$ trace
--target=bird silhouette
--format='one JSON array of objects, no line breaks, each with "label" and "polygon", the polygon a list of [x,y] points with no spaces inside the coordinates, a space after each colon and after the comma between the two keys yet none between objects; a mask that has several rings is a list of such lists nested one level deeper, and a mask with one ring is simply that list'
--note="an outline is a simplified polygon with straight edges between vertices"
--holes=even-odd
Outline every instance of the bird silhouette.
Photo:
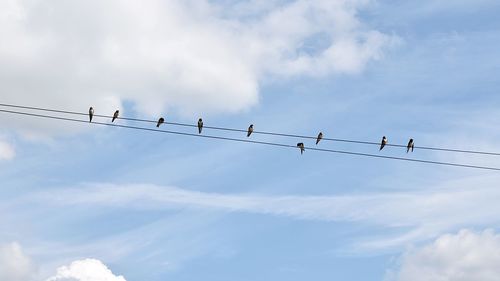
[{"label": "bird silhouette", "polygon": [[112,122],[116,121],[114,120],[118,118],[119,114],[119,110],[116,110],[114,113],[112,120]]},{"label": "bird silhouette", "polygon": [[386,136],[383,136],[380,147],[379,151],[380,150],[382,150],[387,143],[388,142]]},{"label": "bird silhouette", "polygon": [[407,153],[411,150],[413,153],[414,147],[414,141],[411,137],[407,145]]},{"label": "bird silhouette", "polygon": [[302,143],[297,143],[297,147],[300,148],[300,151],[302,155],[305,150],[304,143],[300,142]]},{"label": "bird silhouette", "polygon": [[93,114],[94,116],[94,111],[93,107],[90,107],[89,110],[89,122],[92,122]]},{"label": "bird silhouette", "polygon": [[323,137],[323,133],[321,132],[319,132],[319,133],[316,140],[316,146],[318,144]]},{"label": "bird silhouette", "polygon": [[158,120],[156,127],[159,127],[163,122],[164,124],[164,118],[162,117],[161,116]]},{"label": "bird silhouette", "polygon": [[199,118],[198,123],[198,128],[199,134],[201,134],[203,126],[203,123],[202,118]]},{"label": "bird silhouette", "polygon": [[248,137],[251,135],[254,129],[253,126],[253,124],[251,124],[248,129],[247,136]]}]

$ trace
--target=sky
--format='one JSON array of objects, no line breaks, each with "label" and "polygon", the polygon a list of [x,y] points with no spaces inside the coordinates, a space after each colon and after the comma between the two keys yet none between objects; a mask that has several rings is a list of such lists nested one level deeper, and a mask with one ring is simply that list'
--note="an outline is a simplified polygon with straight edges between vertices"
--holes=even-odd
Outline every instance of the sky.
[{"label": "sky", "polygon": [[[416,280],[498,281],[500,257],[499,172],[364,157],[295,149],[35,118],[0,112],[0,280],[10,281],[315,280],[411,281]],[[384,134],[392,144],[404,144],[413,137],[416,150],[408,155],[404,148],[387,147],[380,152],[376,146],[324,141],[317,145],[321,148],[485,166],[500,167],[499,157],[421,150],[418,145],[499,152],[500,60],[500,2],[492,0],[424,1],[366,0],[259,0],[73,1],[5,0],[0,3],[0,103],[86,112],[91,105],[97,114],[110,115],[118,108],[121,116],[195,124],[201,116],[205,125],[245,129],[253,123],[255,130],[314,136],[321,130],[325,137],[379,142]],[[253,134],[248,139],[314,147],[314,140]],[[217,131],[205,128],[202,134],[246,139],[246,133]],[[164,125],[160,128],[197,134],[197,128]],[[118,125],[153,125],[118,119]]]}]

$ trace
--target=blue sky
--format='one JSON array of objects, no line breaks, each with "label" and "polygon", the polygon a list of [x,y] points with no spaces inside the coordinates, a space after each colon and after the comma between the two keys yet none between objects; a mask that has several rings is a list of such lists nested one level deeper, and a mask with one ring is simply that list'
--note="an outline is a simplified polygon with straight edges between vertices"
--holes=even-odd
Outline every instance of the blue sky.
[{"label": "blue sky", "polygon": [[[500,256],[498,172],[456,168],[307,151],[301,156],[298,150],[45,120],[0,114],[0,145],[0,279],[10,281],[27,280],[118,280],[386,280],[405,281],[418,280],[416,273],[427,274],[427,280],[497,280]],[[411,136],[420,145],[498,151],[500,90],[499,5],[496,1],[256,1],[149,1],[143,3],[86,1],[41,3],[19,0],[0,3],[0,33],[4,39],[0,47],[0,102],[87,112],[91,104],[99,114],[110,114],[119,107],[124,117],[156,118],[161,114],[167,121],[192,122],[203,116],[205,124],[246,129],[251,122],[257,130],[312,135],[323,130],[324,136],[377,141],[385,134],[391,143],[406,143]],[[416,150],[410,157],[500,167],[498,158]],[[320,147],[406,157],[404,149],[388,148],[379,153],[376,147],[321,141]],[[293,144],[302,140],[252,135],[251,139]],[[195,132],[195,128],[175,128],[167,125],[163,128]],[[95,275],[86,279],[79,273],[82,269]],[[244,138],[243,134],[227,132],[227,136]],[[475,255],[472,261],[456,257]],[[207,134],[222,134],[216,131],[203,130]]]}]

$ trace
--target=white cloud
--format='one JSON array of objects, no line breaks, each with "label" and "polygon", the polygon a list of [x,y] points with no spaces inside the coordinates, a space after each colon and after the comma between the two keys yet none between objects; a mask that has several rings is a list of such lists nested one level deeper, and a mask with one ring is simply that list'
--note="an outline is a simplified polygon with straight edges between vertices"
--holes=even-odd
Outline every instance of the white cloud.
[{"label": "white cloud", "polygon": [[31,260],[23,251],[21,247],[18,243],[13,242],[9,244],[4,245],[0,245],[0,280],[13,281],[26,281],[31,280],[36,270]]},{"label": "white cloud", "polygon": [[101,261],[94,259],[85,259],[83,260],[78,260],[73,262],[68,266],[63,266],[57,269],[57,274],[47,279],[47,281],[126,281],[123,276],[117,276],[112,273]]},{"label": "white cloud", "polygon": [[403,255],[400,268],[395,272],[389,272],[387,276],[387,280],[404,281],[418,281],[422,280],[431,281],[475,281],[479,280],[484,281],[499,281],[500,271],[500,235],[488,230],[478,233],[468,230],[462,230],[457,234],[447,234],[442,236],[435,240],[432,244],[410,250]]},{"label": "white cloud", "polygon": [[[367,6],[369,1],[320,0],[310,1],[254,1],[223,5],[208,1],[155,0],[138,3],[134,1],[85,1],[59,2],[11,0],[0,2],[0,34],[3,39],[0,48],[0,86],[3,102],[55,107],[86,111],[89,105],[93,105],[98,113],[110,114],[125,101],[131,101],[140,114],[155,115],[166,111],[180,113],[191,118],[211,112],[239,112],[257,104],[259,84],[268,76],[311,75],[326,75],[334,73],[356,73],[362,71],[367,62],[380,58],[385,47],[391,44],[393,38],[361,23],[356,13]],[[6,124],[33,130],[33,120],[20,121],[16,118]],[[38,130],[45,132],[52,127],[54,135],[63,131],[47,123]]]},{"label": "white cloud", "polygon": [[16,154],[15,151],[14,147],[10,144],[4,141],[0,140],[0,160],[10,160],[14,158]]}]

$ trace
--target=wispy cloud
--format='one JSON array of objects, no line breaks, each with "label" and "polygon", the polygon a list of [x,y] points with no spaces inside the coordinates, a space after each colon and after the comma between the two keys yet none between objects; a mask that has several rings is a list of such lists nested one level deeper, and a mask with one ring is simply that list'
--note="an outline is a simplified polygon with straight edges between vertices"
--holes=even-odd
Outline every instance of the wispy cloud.
[{"label": "wispy cloud", "polygon": [[0,160],[10,160],[14,158],[16,154],[13,146],[7,142],[3,141],[0,138]]},{"label": "wispy cloud", "polygon": [[379,237],[366,237],[366,241],[357,240],[355,247],[361,249],[383,250],[434,237],[445,231],[466,225],[489,225],[499,223],[498,213],[500,209],[495,199],[500,195],[497,185],[498,177],[493,176],[450,182],[424,191],[363,194],[336,196],[275,196],[244,194],[229,194],[209,193],[187,190],[174,187],[136,184],[137,185],[127,185],[100,184],[40,194],[31,199],[58,205],[87,205],[142,209],[208,209],[224,212],[240,212],[287,217],[295,219],[337,222],[359,222],[390,229]]}]

